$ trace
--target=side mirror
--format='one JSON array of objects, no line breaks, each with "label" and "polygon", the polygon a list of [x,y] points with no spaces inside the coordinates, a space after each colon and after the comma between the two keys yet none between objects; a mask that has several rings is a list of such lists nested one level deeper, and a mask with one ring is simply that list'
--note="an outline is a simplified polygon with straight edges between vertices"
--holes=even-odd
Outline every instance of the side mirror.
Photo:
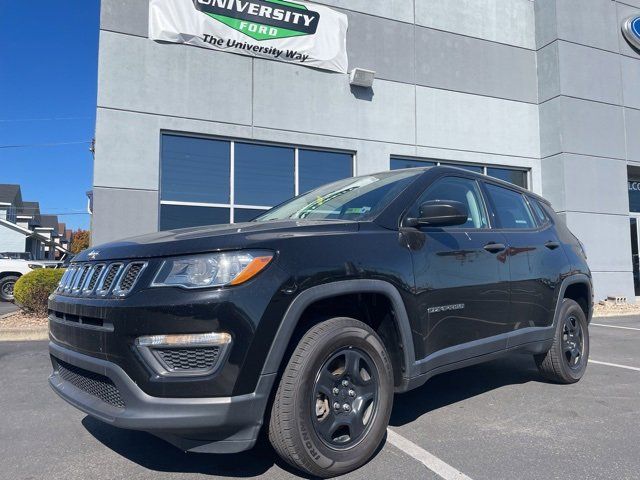
[{"label": "side mirror", "polygon": [[438,227],[452,226],[465,224],[468,220],[468,209],[466,205],[460,202],[447,200],[435,200],[426,202],[419,207],[419,218],[415,219],[410,219],[410,223],[414,226],[420,225]]}]

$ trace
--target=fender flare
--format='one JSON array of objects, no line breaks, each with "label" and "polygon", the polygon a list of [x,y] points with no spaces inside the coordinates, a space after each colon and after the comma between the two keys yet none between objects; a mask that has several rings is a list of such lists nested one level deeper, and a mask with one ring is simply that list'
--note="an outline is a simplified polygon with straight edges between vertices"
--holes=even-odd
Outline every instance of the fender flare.
[{"label": "fender flare", "polygon": [[591,279],[588,275],[581,273],[577,274],[574,274],[564,278],[558,291],[558,296],[556,302],[556,306],[554,314],[553,325],[554,330],[557,323],[561,306],[567,289],[570,285],[579,284],[583,284],[587,287],[588,293],[588,308],[587,323],[590,323],[593,315],[593,291]]},{"label": "fender flare", "polygon": [[262,375],[271,375],[279,371],[285,352],[301,317],[306,308],[316,301],[336,296],[360,293],[377,293],[385,295],[390,301],[395,314],[395,321],[402,346],[405,367],[403,383],[405,383],[413,368],[415,361],[414,347],[410,324],[404,303],[396,287],[386,281],[366,279],[339,281],[315,286],[305,290],[296,297],[288,308],[283,318],[273,341],[262,371]]}]

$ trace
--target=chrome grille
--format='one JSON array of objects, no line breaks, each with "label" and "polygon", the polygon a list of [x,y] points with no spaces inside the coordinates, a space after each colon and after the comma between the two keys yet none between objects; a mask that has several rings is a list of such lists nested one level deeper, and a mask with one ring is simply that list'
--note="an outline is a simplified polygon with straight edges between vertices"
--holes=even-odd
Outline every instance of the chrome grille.
[{"label": "chrome grille", "polygon": [[59,292],[66,292],[70,291],[76,276],[78,272],[78,265],[71,265],[67,272],[66,278],[62,278],[59,290]]},{"label": "chrome grille", "polygon": [[116,263],[109,266],[104,278],[97,290],[100,295],[104,295],[108,294],[112,287],[115,281],[123,266],[122,264]]},{"label": "chrome grille", "polygon": [[79,267],[78,273],[72,287],[72,292],[79,292],[82,288],[89,272],[93,266],[87,264]]},{"label": "chrome grille", "polygon": [[146,266],[146,263],[140,262],[133,262],[128,265],[123,272],[117,286],[114,290],[114,294],[117,296],[124,296],[132,289],[140,275],[142,271]]},{"label": "chrome grille", "polygon": [[95,264],[87,262],[72,264],[63,275],[55,292],[61,295],[78,296],[93,296],[106,297],[110,296],[123,297],[132,291],[147,265],[147,262],[136,262],[126,263],[120,262]]},{"label": "chrome grille", "polygon": [[100,264],[95,266],[87,286],[85,290],[85,293],[89,293],[93,292],[94,289],[100,276],[103,271],[105,266],[104,264]]},{"label": "chrome grille", "polygon": [[64,290],[69,278],[73,271],[71,267],[64,272],[64,273],[56,289],[56,292],[60,292]]}]

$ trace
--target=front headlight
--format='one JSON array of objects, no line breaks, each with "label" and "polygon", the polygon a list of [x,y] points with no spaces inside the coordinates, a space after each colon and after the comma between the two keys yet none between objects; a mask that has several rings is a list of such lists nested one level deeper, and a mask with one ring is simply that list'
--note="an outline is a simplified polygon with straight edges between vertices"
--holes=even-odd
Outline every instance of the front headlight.
[{"label": "front headlight", "polygon": [[189,289],[238,285],[247,281],[255,276],[267,266],[273,258],[273,253],[265,251],[240,251],[234,252],[214,253],[172,258],[164,261],[152,284],[152,287],[177,286]]}]

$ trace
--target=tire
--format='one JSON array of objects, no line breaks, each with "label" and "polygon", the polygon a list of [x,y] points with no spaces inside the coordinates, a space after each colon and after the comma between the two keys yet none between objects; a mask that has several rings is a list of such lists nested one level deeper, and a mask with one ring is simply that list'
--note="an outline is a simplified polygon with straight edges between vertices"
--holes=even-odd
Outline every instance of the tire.
[{"label": "tire", "polygon": [[571,384],[580,380],[586,371],[589,355],[589,335],[588,326],[585,314],[581,307],[574,301],[570,299],[563,299],[559,314],[553,343],[551,348],[547,353],[534,356],[539,370],[545,378],[553,382],[561,384]]},{"label": "tire", "polygon": [[19,277],[15,276],[6,276],[0,279],[0,301],[11,302],[14,300],[13,289],[14,286]]},{"label": "tire", "polygon": [[275,395],[268,428],[269,440],[280,457],[295,468],[315,477],[328,478],[352,471],[363,465],[374,455],[385,436],[393,402],[394,385],[392,364],[382,342],[376,333],[366,324],[350,318],[333,318],[313,326],[300,340],[284,371]]}]

